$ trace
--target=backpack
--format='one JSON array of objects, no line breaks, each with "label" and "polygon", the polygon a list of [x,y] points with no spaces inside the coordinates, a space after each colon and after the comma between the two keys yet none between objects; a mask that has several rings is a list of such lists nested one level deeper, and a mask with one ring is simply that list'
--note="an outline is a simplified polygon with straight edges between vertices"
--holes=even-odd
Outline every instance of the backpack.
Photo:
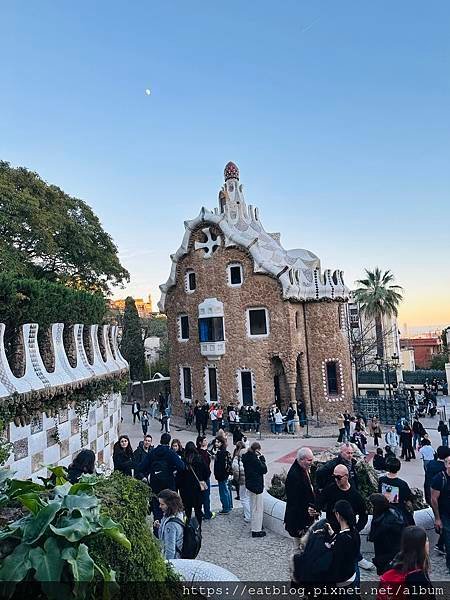
[{"label": "backpack", "polygon": [[195,559],[201,549],[202,537],[200,526],[197,519],[193,517],[186,523],[180,519],[175,517],[172,517],[168,520],[180,524],[183,528],[183,544],[181,550],[178,548],[182,559]]},{"label": "backpack", "polygon": [[327,580],[327,575],[331,567],[332,561],[332,550],[325,545],[328,538],[326,532],[322,529],[317,529],[320,522],[315,526],[316,530],[311,530],[306,544],[302,553],[294,555],[294,578],[297,583],[320,583]]},{"label": "backpack", "polygon": [[409,592],[403,593],[407,589],[405,585],[406,577],[415,571],[411,571],[407,573],[401,573],[395,569],[390,569],[381,575],[380,582],[377,594],[377,600],[407,600],[410,596]]}]

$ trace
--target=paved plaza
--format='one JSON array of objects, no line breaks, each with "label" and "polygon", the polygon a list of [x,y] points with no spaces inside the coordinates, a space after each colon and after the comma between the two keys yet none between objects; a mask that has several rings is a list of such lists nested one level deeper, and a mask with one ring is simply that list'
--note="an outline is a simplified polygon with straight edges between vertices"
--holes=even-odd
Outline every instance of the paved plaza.
[{"label": "paved plaza", "polygon": [[[235,509],[228,515],[221,515],[203,525],[203,545],[198,558],[212,562],[231,571],[242,580],[267,581],[285,581],[289,579],[290,559],[294,548],[291,540],[267,530],[266,538],[256,539],[250,536],[250,525],[245,523],[240,502],[233,499]],[[311,428],[309,433],[314,436],[304,440],[301,436],[286,436],[278,437],[262,434],[260,442],[268,464],[268,474],[265,479],[267,488],[273,474],[288,470],[294,459],[296,451],[300,446],[308,446],[314,449],[323,449],[334,445],[337,437],[337,427]],[[423,488],[423,467],[420,458],[408,463],[403,462],[400,474],[412,487]],[[142,438],[141,426],[137,423],[133,426],[130,405],[122,405],[123,421],[120,433],[128,434],[134,449]],[[450,580],[445,564],[445,559],[432,550],[431,555],[432,569],[431,578],[435,581]],[[183,445],[188,441],[195,440],[197,433],[195,429],[185,429],[183,421],[175,419],[171,426],[171,435],[181,440]],[[438,418],[424,419],[422,421],[429,434],[435,448],[440,444],[440,437],[437,431]],[[220,510],[220,504],[217,485],[212,474],[211,502],[214,510]],[[160,430],[160,422],[150,419],[149,433],[153,436],[155,445],[159,442]],[[377,579],[375,572],[361,571],[362,580]],[[371,455],[374,449],[371,438],[367,449]],[[253,434],[249,434],[249,440],[260,439]],[[334,429],[336,434],[331,436]],[[212,438],[209,432],[208,439]]]}]

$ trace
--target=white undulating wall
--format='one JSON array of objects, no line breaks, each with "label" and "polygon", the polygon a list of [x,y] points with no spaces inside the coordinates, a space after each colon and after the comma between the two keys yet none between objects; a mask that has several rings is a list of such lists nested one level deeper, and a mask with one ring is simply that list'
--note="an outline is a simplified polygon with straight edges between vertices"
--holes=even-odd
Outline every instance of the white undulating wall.
[{"label": "white undulating wall", "polygon": [[[13,445],[12,453],[6,465],[16,472],[15,477],[22,479],[31,478],[36,481],[39,476],[46,477],[47,473],[46,465],[59,465],[68,466],[81,448],[90,448],[95,452],[97,459],[97,465],[104,464],[106,468],[112,468],[112,452],[113,446],[118,437],[118,432],[121,416],[121,393],[112,393],[107,400],[92,406],[86,418],[81,418],[76,414],[74,409],[61,409],[57,417],[47,417],[43,412],[39,418],[34,418],[31,424],[26,426],[17,426],[10,422],[8,429],[8,439]],[[59,439],[58,443],[53,436],[57,429]]]}]

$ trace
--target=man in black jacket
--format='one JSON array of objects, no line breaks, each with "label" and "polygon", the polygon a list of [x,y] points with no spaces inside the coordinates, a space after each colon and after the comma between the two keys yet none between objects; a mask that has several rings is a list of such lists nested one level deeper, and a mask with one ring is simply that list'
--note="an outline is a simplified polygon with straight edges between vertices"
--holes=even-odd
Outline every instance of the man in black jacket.
[{"label": "man in black jacket", "polygon": [[134,474],[135,478],[140,480],[145,478],[141,472],[141,466],[148,455],[149,452],[153,449],[152,440],[152,436],[149,434],[145,435],[144,440],[140,442],[133,454]]},{"label": "man in black jacket", "polygon": [[298,450],[296,460],[292,465],[288,473],[285,484],[286,502],[286,508],[284,520],[286,530],[291,535],[298,546],[301,537],[313,522],[318,513],[316,509],[316,496],[310,478],[310,470],[314,457],[310,448],[305,447]]},{"label": "man in black jacket", "polygon": [[214,475],[218,483],[220,500],[222,505],[222,509],[218,514],[227,514],[232,510],[233,506],[231,491],[229,484],[229,477],[232,472],[232,461],[231,456],[227,449],[227,442],[225,438],[217,437],[216,442],[219,447],[215,456],[214,465]]},{"label": "man in black jacket", "polygon": [[169,447],[171,436],[167,433],[162,433],[159,445],[149,452],[142,462],[139,468],[142,478],[150,476],[150,486],[154,494],[152,498],[152,509],[155,520],[161,520],[162,516],[162,512],[159,506],[158,493],[165,489],[169,489],[176,491],[175,477],[173,472],[185,470],[185,465],[176,452]]},{"label": "man in black jacket", "polygon": [[319,492],[326,488],[331,483],[334,481],[333,476],[334,470],[337,465],[343,465],[347,468],[349,476],[349,481],[354,487],[358,488],[355,468],[357,460],[353,458],[354,452],[353,446],[349,443],[343,443],[340,447],[339,455],[336,458],[329,461],[323,465],[317,470],[315,483]]},{"label": "man in black jacket", "polygon": [[264,537],[267,533],[262,529],[263,517],[263,508],[264,474],[268,473],[264,456],[261,453],[261,445],[257,442],[253,442],[248,451],[242,455],[242,463],[244,467],[245,479],[245,485],[250,499],[251,513],[251,521],[252,537]]}]

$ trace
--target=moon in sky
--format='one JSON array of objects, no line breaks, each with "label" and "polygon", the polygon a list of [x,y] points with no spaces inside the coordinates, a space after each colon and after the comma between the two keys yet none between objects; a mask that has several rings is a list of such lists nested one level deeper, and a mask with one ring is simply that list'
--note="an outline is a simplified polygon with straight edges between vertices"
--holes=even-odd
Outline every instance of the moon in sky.
[{"label": "moon in sky", "polygon": [[150,97],[151,91],[150,89],[146,89],[145,92],[145,93],[148,97],[149,95]]}]

